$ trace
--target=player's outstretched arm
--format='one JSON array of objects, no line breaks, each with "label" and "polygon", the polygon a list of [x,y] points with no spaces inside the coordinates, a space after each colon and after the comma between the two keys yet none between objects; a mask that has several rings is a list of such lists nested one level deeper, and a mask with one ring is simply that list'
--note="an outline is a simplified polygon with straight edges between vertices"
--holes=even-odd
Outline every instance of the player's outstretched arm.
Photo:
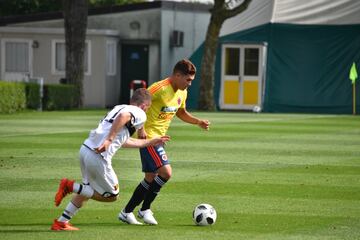
[{"label": "player's outstretched arm", "polygon": [[169,136],[160,136],[162,137],[157,137],[150,139],[141,139],[129,138],[123,145],[123,147],[130,148],[141,148],[149,146],[153,146],[166,143],[167,142],[171,139],[170,138]]},{"label": "player's outstretched arm", "polygon": [[191,124],[195,124],[199,126],[201,128],[206,129],[204,130],[209,130],[210,123],[208,120],[200,119],[195,117],[191,114],[184,108],[180,108],[175,115],[183,121]]}]

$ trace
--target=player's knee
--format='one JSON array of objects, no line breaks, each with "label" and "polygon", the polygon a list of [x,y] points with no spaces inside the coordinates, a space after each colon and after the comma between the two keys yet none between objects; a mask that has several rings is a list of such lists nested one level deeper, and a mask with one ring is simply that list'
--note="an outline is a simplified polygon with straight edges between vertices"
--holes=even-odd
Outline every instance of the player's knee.
[{"label": "player's knee", "polygon": [[109,202],[113,202],[117,200],[119,195],[118,193],[107,193],[109,192],[105,193],[102,195],[103,201]]},{"label": "player's knee", "polygon": [[172,174],[171,167],[167,167],[165,168],[160,171],[159,170],[159,175],[163,178],[167,180],[169,180],[171,178]]},{"label": "player's knee", "polygon": [[171,178],[172,174],[171,172],[166,172],[160,176],[167,180],[169,180]]},{"label": "player's knee", "polygon": [[119,195],[117,195],[112,198],[112,202],[117,201],[119,197]]},{"label": "player's knee", "polygon": [[145,173],[145,180],[150,183],[150,182],[154,181],[153,180],[156,176],[156,174],[154,173]]},{"label": "player's knee", "polygon": [[110,203],[111,202],[117,201],[119,195],[115,195],[115,196],[108,197],[107,199]]}]

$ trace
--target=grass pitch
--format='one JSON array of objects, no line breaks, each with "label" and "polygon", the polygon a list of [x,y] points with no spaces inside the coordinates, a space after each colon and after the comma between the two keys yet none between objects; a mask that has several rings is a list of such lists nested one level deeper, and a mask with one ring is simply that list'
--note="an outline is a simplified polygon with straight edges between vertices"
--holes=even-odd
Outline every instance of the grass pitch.
[{"label": "grass pitch", "polygon": [[[0,115],[0,239],[149,239],[165,240],[174,239],[354,239],[360,239],[360,117],[329,115],[226,113],[194,113],[211,121],[211,130],[207,132],[175,120],[169,130],[172,140],[167,146],[167,152],[173,166],[173,178],[162,190],[152,208],[158,221],[159,226],[130,226],[117,221],[117,215],[129,199],[133,190],[143,176],[138,151],[134,149],[124,149],[119,151],[113,160],[113,166],[119,178],[121,197],[116,203],[102,203],[91,201],[74,217],[72,223],[82,230],[78,232],[53,232],[49,230],[53,219],[59,217],[70,198],[66,197],[59,209],[54,206],[53,199],[60,178],[65,177],[81,180],[78,160],[78,150],[88,133],[105,114],[106,110],[92,111],[50,112],[26,112],[9,115]],[[210,203],[216,208],[218,215],[216,225],[209,227],[195,227],[192,221],[192,210],[198,203]]]}]

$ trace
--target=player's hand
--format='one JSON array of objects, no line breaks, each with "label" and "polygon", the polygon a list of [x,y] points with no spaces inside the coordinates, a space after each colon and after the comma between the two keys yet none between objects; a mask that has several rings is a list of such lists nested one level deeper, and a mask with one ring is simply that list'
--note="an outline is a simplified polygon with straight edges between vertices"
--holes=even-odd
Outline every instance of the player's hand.
[{"label": "player's hand", "polygon": [[150,145],[154,146],[159,145],[163,145],[170,140],[170,136],[162,136],[160,137],[156,137],[150,140]]},{"label": "player's hand", "polygon": [[207,120],[199,120],[198,124],[197,125],[201,128],[202,128],[207,131],[209,130],[210,122]]},{"label": "player's hand", "polygon": [[108,139],[107,139],[102,143],[104,144],[102,144],[98,147],[94,149],[96,153],[100,154],[101,153],[107,150],[109,146],[111,143],[112,142]]},{"label": "player's hand", "polygon": [[146,139],[147,137],[146,130],[145,132],[144,128],[142,128],[138,130],[138,138],[141,139]]}]

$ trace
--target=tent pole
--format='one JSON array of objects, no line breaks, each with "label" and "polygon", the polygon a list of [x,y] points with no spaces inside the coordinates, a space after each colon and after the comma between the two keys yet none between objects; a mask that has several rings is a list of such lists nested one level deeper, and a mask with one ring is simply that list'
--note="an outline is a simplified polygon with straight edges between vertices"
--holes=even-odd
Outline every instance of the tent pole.
[{"label": "tent pole", "polygon": [[356,115],[356,91],[355,82],[354,80],[353,87],[353,115]]}]

